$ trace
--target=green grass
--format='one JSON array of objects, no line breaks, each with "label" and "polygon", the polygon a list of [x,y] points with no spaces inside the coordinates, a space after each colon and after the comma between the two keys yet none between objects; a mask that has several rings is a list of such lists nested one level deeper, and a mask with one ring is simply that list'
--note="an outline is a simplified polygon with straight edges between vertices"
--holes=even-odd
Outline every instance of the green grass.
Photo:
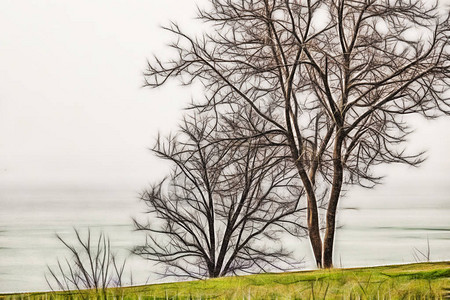
[{"label": "green grass", "polygon": [[[106,295],[108,299],[445,299],[445,293],[450,294],[450,262],[434,262],[364,268],[324,270],[281,273],[276,274],[270,273],[254,275],[221,278],[198,281],[193,281],[109,289]],[[69,293],[37,293],[0,295],[0,299],[62,299],[105,298],[101,295],[97,295],[92,292],[86,291],[81,294],[77,292]]]}]

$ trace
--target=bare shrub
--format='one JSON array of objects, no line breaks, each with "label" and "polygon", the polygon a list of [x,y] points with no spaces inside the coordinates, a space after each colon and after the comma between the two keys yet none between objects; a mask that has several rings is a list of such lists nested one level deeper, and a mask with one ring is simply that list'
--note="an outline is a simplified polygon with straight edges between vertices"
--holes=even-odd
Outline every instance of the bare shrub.
[{"label": "bare shrub", "polygon": [[[111,246],[110,239],[102,233],[95,240],[91,235],[90,229],[88,229],[87,236],[83,238],[77,229],[74,229],[76,239],[75,244],[71,244],[59,235],[56,236],[62,244],[69,250],[71,256],[57,261],[57,267],[52,268],[48,265],[48,270],[49,274],[45,276],[47,283],[52,290],[70,291],[74,290],[79,292],[90,289],[101,294],[106,298],[106,289],[109,287],[121,287],[123,283],[123,277],[126,261],[119,262],[115,255],[111,250]],[[85,294],[80,293],[81,297]]]}]

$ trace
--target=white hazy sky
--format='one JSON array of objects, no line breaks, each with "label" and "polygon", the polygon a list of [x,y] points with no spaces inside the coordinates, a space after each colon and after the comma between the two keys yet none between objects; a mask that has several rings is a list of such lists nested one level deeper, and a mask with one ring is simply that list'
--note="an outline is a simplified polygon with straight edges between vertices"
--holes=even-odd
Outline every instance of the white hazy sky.
[{"label": "white hazy sky", "polygon": [[[153,54],[164,54],[171,37],[158,27],[175,19],[184,29],[193,30],[196,3],[205,1],[154,0],[88,1],[2,0],[0,7],[0,188],[32,188],[65,187],[78,188],[109,187],[140,190],[149,182],[158,179],[163,166],[147,151],[158,131],[174,129],[181,115],[180,109],[190,100],[191,91],[180,87],[175,83],[158,90],[141,89],[146,61]],[[448,132],[450,120],[431,122],[416,119],[417,131],[411,138],[411,148],[428,150],[430,159],[420,169],[388,168],[381,171],[388,176],[387,181],[397,182],[401,186],[439,187],[448,194],[450,183],[450,138]]]},{"label": "white hazy sky", "polygon": [[158,91],[141,88],[147,59],[154,53],[163,53],[170,38],[158,27],[173,19],[189,27],[195,14],[195,1],[59,1],[0,1],[0,157],[0,185],[24,187],[57,186],[94,186],[98,185],[119,186],[141,186],[152,179],[160,166],[147,149],[158,131],[174,128],[181,114],[180,110],[189,100],[189,92],[174,85]]}]

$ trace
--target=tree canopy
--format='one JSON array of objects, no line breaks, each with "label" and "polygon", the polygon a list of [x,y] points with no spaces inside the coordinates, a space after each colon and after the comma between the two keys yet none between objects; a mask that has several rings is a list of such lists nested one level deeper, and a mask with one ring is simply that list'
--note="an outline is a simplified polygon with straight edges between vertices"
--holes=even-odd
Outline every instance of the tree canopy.
[{"label": "tree canopy", "polygon": [[[161,61],[157,58],[149,63],[145,77],[147,86],[159,87],[172,77],[178,78],[185,84],[200,82],[205,88],[205,100],[198,100],[192,105],[199,111],[205,113],[215,112],[218,117],[232,120],[231,127],[236,131],[235,140],[263,139],[285,156],[285,160],[295,167],[306,195],[308,232],[317,265],[329,268],[333,265],[333,247],[337,209],[343,186],[355,184],[370,187],[380,182],[380,176],[373,173],[373,166],[385,163],[403,163],[417,166],[423,159],[422,153],[409,153],[406,149],[406,138],[411,131],[404,119],[406,115],[415,114],[433,118],[450,113],[449,100],[450,69],[449,44],[450,36],[449,13],[440,10],[437,2],[432,3],[419,0],[255,0],[251,1],[211,0],[207,8],[199,12],[199,18],[210,26],[201,36],[188,36],[176,23],[166,28],[177,38],[172,47],[179,53],[173,60]],[[319,211],[322,207],[326,213],[322,222]]]}]

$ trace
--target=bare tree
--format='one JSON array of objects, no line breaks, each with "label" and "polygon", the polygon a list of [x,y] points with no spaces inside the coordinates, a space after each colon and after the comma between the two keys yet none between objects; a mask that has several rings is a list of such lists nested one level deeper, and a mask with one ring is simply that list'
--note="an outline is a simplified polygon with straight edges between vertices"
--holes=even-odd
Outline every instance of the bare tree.
[{"label": "bare tree", "polygon": [[146,244],[135,248],[135,253],[149,259],[166,265],[164,275],[196,278],[217,277],[240,272],[255,272],[260,270],[281,269],[298,265],[279,241],[279,233],[286,231],[299,238],[305,231],[300,225],[301,209],[298,204],[303,191],[292,167],[285,161],[284,154],[280,155],[273,149],[258,143],[257,139],[238,141],[226,138],[226,126],[218,125],[212,118],[203,116],[186,118],[179,134],[164,141],[159,138],[153,150],[157,156],[170,162],[173,166],[173,171],[170,176],[143,193],[141,198],[149,208],[149,223],[143,224],[136,221],[136,228],[147,233]]},{"label": "bare tree", "polygon": [[[206,100],[193,104],[204,111],[215,110],[224,115],[236,113],[238,105],[250,108],[254,117],[268,122],[262,131],[244,119],[237,121],[237,126],[245,128],[250,132],[248,139],[264,136],[278,149],[290,149],[286,156],[296,168],[306,193],[309,237],[316,262],[319,267],[332,268],[333,246],[338,201],[344,186],[356,184],[371,188],[382,178],[372,173],[372,166],[384,163],[404,163],[415,166],[423,160],[422,153],[409,153],[405,151],[405,139],[410,131],[404,120],[404,115],[417,114],[430,118],[449,114],[449,14],[440,12],[437,4],[416,0],[250,0],[246,1],[222,0],[211,0],[209,7],[199,13],[200,18],[209,24],[209,29],[199,38],[188,36],[175,23],[165,29],[176,35],[177,40],[172,46],[178,53],[178,57],[166,63],[156,59],[150,63],[145,77],[147,86],[156,87],[163,85],[170,77],[179,77],[186,85],[198,80],[205,86]],[[321,221],[320,207],[325,209],[325,220]],[[321,237],[321,223],[325,230]]]},{"label": "bare tree", "polygon": [[109,287],[121,287],[123,283],[123,274],[126,262],[125,260],[121,263],[117,260],[116,256],[111,250],[110,240],[104,234],[100,234],[96,241],[92,239],[90,229],[84,239],[78,230],[75,229],[76,244],[71,244],[65,240],[58,234],[57,237],[60,241],[71,253],[71,258],[66,258],[62,261],[58,260],[55,268],[48,267],[49,276],[45,276],[47,283],[52,290],[70,291],[73,290],[78,291],[83,298],[89,298],[89,294],[83,293],[83,290],[94,289],[97,294],[101,294],[106,300],[107,296],[106,289]]}]

